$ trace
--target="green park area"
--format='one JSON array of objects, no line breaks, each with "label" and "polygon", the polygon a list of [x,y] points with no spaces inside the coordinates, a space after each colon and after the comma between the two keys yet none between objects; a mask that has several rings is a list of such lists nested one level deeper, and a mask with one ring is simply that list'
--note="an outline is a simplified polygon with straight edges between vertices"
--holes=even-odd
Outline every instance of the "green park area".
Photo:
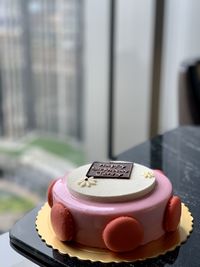
[{"label": "green park area", "polygon": [[22,213],[27,211],[33,208],[34,207],[34,203],[30,200],[12,193],[12,192],[7,191],[3,190],[0,190],[0,213],[8,213],[6,212],[15,213]]},{"label": "green park area", "polygon": [[44,150],[54,155],[63,158],[61,159],[66,159],[71,162],[77,165],[80,165],[84,163],[84,154],[82,150],[80,148],[73,145],[68,142],[66,142],[59,140],[55,138],[45,137],[35,137],[31,139],[23,142],[21,146],[18,147],[20,148],[9,148],[1,147],[1,144],[0,147],[0,153],[7,154],[7,155],[16,157],[20,156],[24,153],[29,149],[36,147]]},{"label": "green park area", "polygon": [[[40,169],[35,170],[40,167],[40,164],[44,166],[50,166],[49,170],[59,170],[65,167],[65,161],[67,166],[76,166],[84,164],[85,161],[84,154],[80,147],[72,142],[63,141],[56,138],[43,136],[31,136],[31,138],[25,138],[21,140],[6,144],[2,139],[0,143],[0,233],[9,230],[18,218],[19,219],[25,213],[35,207],[41,199],[41,195],[46,193],[47,186],[46,184],[45,175],[42,179],[38,174]],[[26,170],[26,160],[24,164],[23,158],[27,159],[27,155],[31,155],[29,162],[33,162],[33,167],[28,166]],[[27,173],[27,181],[19,179],[26,177],[26,171]],[[29,171],[32,171],[31,175],[29,177]],[[38,162],[35,166],[34,162]],[[21,170],[25,165],[25,169]],[[19,172],[15,172],[18,168]],[[33,197],[34,193],[37,196]],[[48,171],[46,168],[43,169]],[[45,192],[42,191],[44,188]]]}]

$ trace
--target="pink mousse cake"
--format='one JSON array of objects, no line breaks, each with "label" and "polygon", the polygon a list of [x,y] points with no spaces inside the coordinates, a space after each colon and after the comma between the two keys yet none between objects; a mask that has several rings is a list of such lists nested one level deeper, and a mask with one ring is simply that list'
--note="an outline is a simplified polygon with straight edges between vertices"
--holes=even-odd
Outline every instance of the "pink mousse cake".
[{"label": "pink mousse cake", "polygon": [[67,242],[73,241],[88,247],[102,248],[117,252],[122,252],[134,250],[138,246],[146,244],[161,237],[167,232],[175,231],[179,224],[181,213],[181,201],[179,197],[173,195],[172,185],[168,178],[159,170],[153,170],[137,163],[113,161],[111,162],[97,162],[79,167],[67,175],[52,182],[48,190],[48,202],[51,209],[51,220],[52,226],[56,235],[59,240]]}]

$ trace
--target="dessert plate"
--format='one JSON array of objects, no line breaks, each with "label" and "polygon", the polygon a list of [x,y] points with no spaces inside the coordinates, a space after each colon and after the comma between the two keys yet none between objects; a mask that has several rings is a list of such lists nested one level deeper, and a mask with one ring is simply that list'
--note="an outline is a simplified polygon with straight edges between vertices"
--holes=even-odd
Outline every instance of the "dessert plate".
[{"label": "dessert plate", "polygon": [[72,242],[68,243],[59,241],[56,236],[52,228],[50,220],[50,206],[46,202],[39,212],[36,221],[36,228],[43,241],[49,246],[58,251],[62,254],[66,254],[72,257],[76,257],[80,260],[89,260],[93,262],[99,261],[105,263],[115,262],[116,263],[127,262],[131,262],[145,260],[151,258],[157,257],[175,249],[176,247],[181,245],[188,237],[192,230],[193,224],[193,219],[191,214],[186,206],[182,202],[182,212],[180,224],[177,231],[170,233],[166,234],[158,240],[151,242],[145,245],[139,247],[133,251],[124,253],[114,253],[104,249],[98,249],[82,246]]}]

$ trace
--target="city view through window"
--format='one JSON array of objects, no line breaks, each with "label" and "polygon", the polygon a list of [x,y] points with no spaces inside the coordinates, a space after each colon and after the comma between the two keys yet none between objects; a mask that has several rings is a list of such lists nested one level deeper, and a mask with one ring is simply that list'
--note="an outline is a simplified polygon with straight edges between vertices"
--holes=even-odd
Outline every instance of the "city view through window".
[{"label": "city view through window", "polygon": [[84,162],[84,155],[80,144],[82,140],[83,72],[83,35],[84,31],[83,20],[83,7],[84,1],[78,0],[0,0],[0,233],[8,230],[15,220],[45,198],[46,188],[52,179],[67,172],[75,166]]}]

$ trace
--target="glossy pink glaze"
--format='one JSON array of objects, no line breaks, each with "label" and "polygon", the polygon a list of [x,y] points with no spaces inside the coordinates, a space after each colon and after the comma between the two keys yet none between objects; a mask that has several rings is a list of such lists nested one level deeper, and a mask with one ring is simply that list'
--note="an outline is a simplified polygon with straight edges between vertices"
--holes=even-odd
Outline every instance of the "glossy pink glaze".
[{"label": "glossy pink glaze", "polygon": [[76,228],[76,232],[74,240],[79,243],[88,246],[105,248],[105,245],[102,236],[103,231],[108,222],[119,216],[132,216],[140,222],[144,229],[144,237],[141,244],[145,244],[160,237],[164,234],[163,223],[165,208],[169,199],[172,195],[172,187],[171,183],[165,175],[157,171],[154,171],[156,179],[156,186],[154,190],[144,197],[136,200],[120,203],[107,203],[93,202],[88,200],[78,199],[71,195],[66,186],[66,177],[58,180],[53,187],[53,202],[55,203],[60,202],[68,207],[73,217]]}]

